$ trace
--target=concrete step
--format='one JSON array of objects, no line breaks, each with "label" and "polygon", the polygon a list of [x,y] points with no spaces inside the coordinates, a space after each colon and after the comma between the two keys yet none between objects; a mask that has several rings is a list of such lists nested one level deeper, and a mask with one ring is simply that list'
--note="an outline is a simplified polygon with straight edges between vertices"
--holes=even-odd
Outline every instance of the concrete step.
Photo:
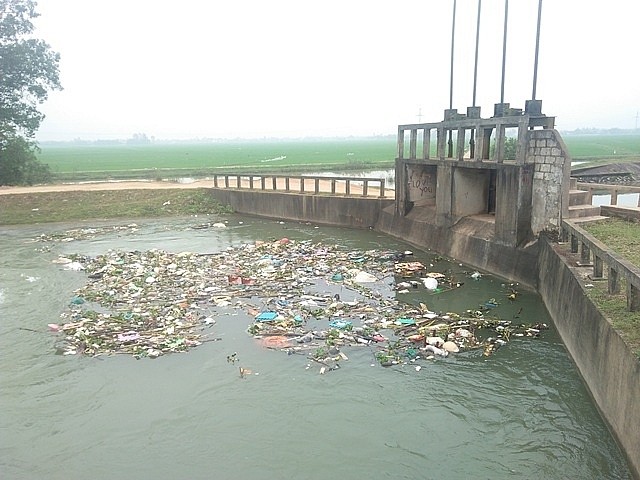
[{"label": "concrete step", "polygon": [[596,216],[600,215],[600,206],[584,205],[575,205],[573,206],[569,206],[568,210],[568,217],[571,218],[585,217],[592,216]]},{"label": "concrete step", "polygon": [[582,205],[589,204],[589,192],[581,190],[569,190],[569,205],[571,206],[578,205]]},{"label": "concrete step", "polygon": [[599,215],[596,215],[592,216],[585,216],[583,217],[571,218],[571,222],[574,223],[579,224],[591,222],[595,221],[608,219],[609,217]]}]

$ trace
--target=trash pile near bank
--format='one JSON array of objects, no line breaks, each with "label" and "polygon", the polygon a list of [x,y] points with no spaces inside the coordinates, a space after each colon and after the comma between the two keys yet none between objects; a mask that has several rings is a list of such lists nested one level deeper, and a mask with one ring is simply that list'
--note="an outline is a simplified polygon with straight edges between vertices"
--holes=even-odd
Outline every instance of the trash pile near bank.
[{"label": "trash pile near bank", "polygon": [[[154,358],[169,353],[184,352],[205,342],[217,341],[215,316],[229,314],[230,310],[242,310],[253,319],[247,330],[261,346],[290,354],[302,354],[319,365],[321,374],[336,369],[349,358],[344,350],[354,347],[369,347],[380,365],[387,366],[445,357],[461,352],[479,349],[486,357],[515,336],[537,336],[547,325],[520,325],[488,315],[501,303],[493,298],[461,314],[432,312],[424,303],[413,305],[400,301],[402,294],[417,289],[435,293],[463,287],[464,283],[419,262],[411,261],[411,252],[353,251],[339,246],[284,239],[247,244],[214,254],[172,253],[159,250],[140,252],[109,251],[96,257],[73,256],[61,257],[56,261],[69,270],[84,271],[88,278],[88,284],[76,291],[69,308],[58,323],[48,325],[61,336],[56,350],[64,355],[81,354],[90,356],[120,354]],[[510,287],[504,294],[507,301],[515,301],[518,292]],[[469,281],[480,279],[480,273],[468,274]]]}]

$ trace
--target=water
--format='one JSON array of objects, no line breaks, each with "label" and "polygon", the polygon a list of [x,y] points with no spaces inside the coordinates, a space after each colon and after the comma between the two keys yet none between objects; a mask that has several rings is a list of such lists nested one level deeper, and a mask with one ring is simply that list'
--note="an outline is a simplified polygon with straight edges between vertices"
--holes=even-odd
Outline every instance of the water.
[{"label": "water", "polygon": [[[304,357],[260,348],[245,331],[252,319],[241,313],[217,317],[216,331],[223,340],[202,345],[187,353],[139,360],[126,356],[95,358],[54,355],[54,337],[46,331],[46,323],[55,322],[85,278],[83,273],[65,271],[51,261],[61,254],[78,253],[97,255],[111,248],[210,252],[256,239],[280,238],[332,240],[357,248],[409,248],[394,240],[369,231],[355,231],[230,216],[228,229],[190,229],[203,219],[139,221],[139,230],[100,235],[93,239],[52,244],[33,243],[29,240],[46,231],[64,231],[73,225],[37,226],[3,229],[0,245],[0,356],[1,374],[0,473],[6,479],[221,478],[258,479],[394,478],[417,479],[455,478],[631,479],[626,463],[599,415],[555,331],[551,329],[540,339],[515,339],[488,359],[474,351],[424,363],[418,372],[413,364],[386,368],[377,365],[369,347],[344,349],[350,358],[341,369],[322,376]],[[413,292],[406,300],[427,303],[432,310],[458,311],[474,307],[489,297],[503,298],[502,281],[485,274],[477,283],[465,277],[466,266],[440,259],[436,268],[454,270],[466,283],[459,289],[437,295]],[[537,295],[521,290],[516,303],[502,303],[495,312],[509,319],[522,308],[522,322],[550,321]],[[237,351],[242,365],[254,371],[250,378],[240,379],[237,366],[226,362],[226,356]],[[416,258],[427,262],[439,260],[416,251]]]},{"label": "water", "polygon": [[[630,193],[628,194],[619,194],[617,198],[617,205],[620,206],[632,207],[636,207],[640,204],[639,193]],[[606,206],[611,205],[611,194],[603,195],[598,195],[594,194],[592,198],[592,205],[596,206],[600,206],[604,205]]]}]

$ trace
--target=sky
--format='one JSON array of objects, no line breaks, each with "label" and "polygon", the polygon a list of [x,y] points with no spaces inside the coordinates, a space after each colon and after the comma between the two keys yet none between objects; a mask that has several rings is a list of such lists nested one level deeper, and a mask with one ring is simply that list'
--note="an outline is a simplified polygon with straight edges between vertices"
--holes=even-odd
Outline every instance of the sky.
[{"label": "sky", "polygon": [[[81,139],[86,140],[128,138],[139,132],[160,139],[365,136],[395,134],[398,124],[440,121],[449,105],[450,65],[453,0],[324,0],[320,3],[297,0],[39,0],[35,34],[60,54],[60,75],[64,90],[52,92],[40,109],[46,116],[36,137],[40,141]],[[633,0],[543,0],[536,98],[542,101],[543,113],[556,117],[556,129],[565,130],[580,128],[636,128],[640,109],[640,2]],[[504,101],[519,109],[532,97],[538,0],[513,0],[509,1],[505,68]],[[476,102],[485,118],[493,115],[493,105],[501,100],[502,54],[505,0],[483,0],[480,28]],[[473,101],[477,0],[457,0],[453,79],[453,107],[464,113]]]}]

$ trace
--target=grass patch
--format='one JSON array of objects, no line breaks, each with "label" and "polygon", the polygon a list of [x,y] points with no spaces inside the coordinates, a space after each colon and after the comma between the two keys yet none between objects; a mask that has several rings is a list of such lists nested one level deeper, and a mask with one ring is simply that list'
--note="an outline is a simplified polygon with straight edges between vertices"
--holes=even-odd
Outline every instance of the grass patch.
[{"label": "grass patch", "polygon": [[640,223],[636,223],[617,218],[611,218],[585,224],[581,227],[597,239],[605,244],[611,249],[635,265],[640,267]]},{"label": "grass patch", "polygon": [[[623,279],[620,286],[621,294],[608,294],[607,282],[594,282],[594,287],[588,290],[587,294],[629,346],[636,356],[640,359],[640,311],[632,312],[627,310],[626,285]],[[581,227],[634,265],[640,266],[640,224],[617,218],[608,218],[610,219],[585,224]]]},{"label": "grass patch", "polygon": [[620,294],[609,294],[607,288],[607,282],[597,282],[587,292],[588,297],[592,300],[629,347],[637,358],[640,359],[640,311],[632,312],[627,309],[627,302],[625,292],[626,285],[622,281]]},{"label": "grass patch", "polygon": [[0,225],[10,225],[97,219],[175,216],[212,213],[231,213],[229,207],[224,206],[208,195],[205,189],[178,189],[142,190],[82,191],[0,195]]}]

